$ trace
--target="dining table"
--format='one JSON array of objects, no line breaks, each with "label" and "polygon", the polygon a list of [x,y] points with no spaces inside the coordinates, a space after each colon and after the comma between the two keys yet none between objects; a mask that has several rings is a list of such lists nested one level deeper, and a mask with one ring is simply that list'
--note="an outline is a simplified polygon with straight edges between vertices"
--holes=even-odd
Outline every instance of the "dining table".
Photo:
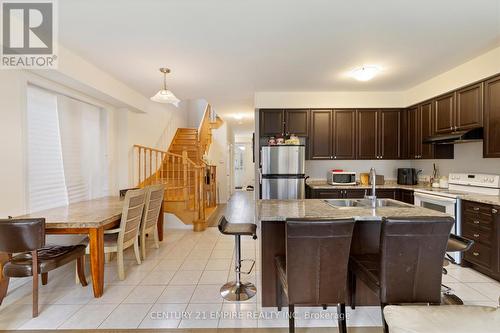
[{"label": "dining table", "polygon": [[[45,228],[46,234],[61,235],[87,235],[89,239],[90,267],[94,297],[98,298],[103,295],[104,287],[104,231],[110,229],[119,227],[123,206],[123,197],[115,196],[109,196],[100,198],[72,203],[68,205],[31,213],[16,217],[17,218],[46,218]],[[0,304],[6,295],[9,281],[7,277],[2,276],[2,266],[9,258],[8,254],[0,253]],[[158,227],[159,240],[163,241],[163,214],[159,214]]]}]

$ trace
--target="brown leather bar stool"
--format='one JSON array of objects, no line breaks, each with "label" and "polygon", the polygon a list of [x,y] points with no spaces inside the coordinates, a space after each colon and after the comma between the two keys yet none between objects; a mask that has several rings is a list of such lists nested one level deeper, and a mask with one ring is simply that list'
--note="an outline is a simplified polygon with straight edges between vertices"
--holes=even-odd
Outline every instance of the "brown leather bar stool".
[{"label": "brown leather bar stool", "polygon": [[[443,274],[445,275],[448,273],[446,268],[450,263],[457,264],[455,260],[448,252],[457,252],[462,253],[467,251],[471,248],[474,243],[474,241],[470,239],[452,234],[450,234],[450,238],[448,240],[446,252],[446,256],[443,262]],[[456,295],[454,294],[452,289],[444,284],[442,284],[442,303],[449,305],[463,305],[463,301]]]},{"label": "brown leather bar stool", "polygon": [[[241,274],[250,274],[256,261],[252,259],[241,259],[241,236],[252,236],[253,239],[257,239],[256,230],[257,226],[253,223],[229,223],[223,215],[219,220],[218,229],[222,234],[235,236],[235,270],[236,280],[227,283],[222,286],[220,290],[221,296],[228,301],[244,301],[253,297],[256,293],[256,286],[249,282],[241,282]],[[241,263],[244,261],[249,261],[253,263],[248,271],[241,271]]]},{"label": "brown leather bar stool", "polygon": [[431,304],[441,304],[441,286],[443,262],[451,229],[454,223],[454,219],[450,217],[389,217],[382,220],[379,254],[356,255],[350,257],[349,266],[350,303],[354,310],[355,305],[356,278],[360,279],[373,291],[379,295],[384,325],[384,332],[389,332],[383,315],[383,308],[388,304],[422,303]]},{"label": "brown leather bar stool", "polygon": [[295,329],[294,312],[295,305],[318,306],[336,305],[338,318],[339,329],[341,333],[346,332],[345,302],[347,294],[346,286],[349,256],[352,236],[355,223],[354,219],[322,220],[298,219],[289,219],[286,223],[286,257],[280,256],[276,257],[277,280],[276,295],[279,311],[281,311],[283,294],[287,297],[289,310],[289,332],[293,333]]},{"label": "brown leather bar stool", "polygon": [[87,285],[84,271],[83,258],[85,254],[85,245],[57,246],[59,245],[45,245],[45,218],[34,218],[32,219],[0,219],[0,251],[9,253],[9,261],[3,266],[3,274],[9,278],[33,276],[33,317],[38,317],[38,274],[42,274],[42,283],[45,284],[48,272],[73,261],[77,259],[78,276],[83,287]]}]

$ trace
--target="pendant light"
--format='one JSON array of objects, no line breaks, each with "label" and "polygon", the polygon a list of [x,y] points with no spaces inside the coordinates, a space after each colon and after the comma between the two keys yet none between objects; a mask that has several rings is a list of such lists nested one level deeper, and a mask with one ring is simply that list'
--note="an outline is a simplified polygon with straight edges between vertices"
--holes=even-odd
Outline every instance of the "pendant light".
[{"label": "pendant light", "polygon": [[160,72],[163,73],[164,77],[163,87],[152,97],[150,99],[155,102],[168,104],[172,104],[178,107],[180,101],[171,91],[166,88],[166,76],[169,72],[170,74],[170,69],[166,68],[159,68]]}]

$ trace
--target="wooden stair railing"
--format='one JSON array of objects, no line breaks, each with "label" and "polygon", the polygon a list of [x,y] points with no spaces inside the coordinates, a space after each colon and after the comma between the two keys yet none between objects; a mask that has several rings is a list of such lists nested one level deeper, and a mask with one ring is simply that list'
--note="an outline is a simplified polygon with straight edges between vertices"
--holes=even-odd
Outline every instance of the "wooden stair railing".
[{"label": "wooden stair railing", "polygon": [[[172,213],[176,214],[185,223],[193,223],[193,231],[203,231],[206,227],[206,212],[207,208],[216,206],[216,166],[208,166],[204,163],[198,165],[188,157],[188,151],[184,150],[182,154],[178,154],[139,145],[134,145],[134,151],[137,151],[137,157],[136,162],[138,167],[137,172],[137,183],[138,187],[142,187],[154,184],[165,184],[165,190],[164,202],[172,202],[183,203],[181,209],[178,204]],[[184,211],[177,211],[180,209]]]},{"label": "wooden stair railing", "polygon": [[207,164],[204,157],[208,152],[212,139],[212,129],[218,128],[223,124],[223,120],[217,116],[214,110],[207,104],[202,119],[198,128],[177,128],[176,132],[167,151],[134,144],[134,165],[138,166],[136,184],[141,187],[153,184],[165,184],[164,211],[173,213],[186,224],[193,224],[194,231],[201,231],[206,229],[208,216],[215,211],[217,204],[217,189],[216,166]]}]

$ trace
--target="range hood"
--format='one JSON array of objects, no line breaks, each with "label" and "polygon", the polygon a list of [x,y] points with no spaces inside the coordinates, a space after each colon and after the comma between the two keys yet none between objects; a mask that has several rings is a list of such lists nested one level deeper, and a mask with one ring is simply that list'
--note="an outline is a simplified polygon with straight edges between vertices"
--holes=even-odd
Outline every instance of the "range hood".
[{"label": "range hood", "polygon": [[483,141],[483,127],[473,129],[453,132],[445,134],[435,135],[424,138],[422,142],[425,144],[450,144],[461,143]]}]

